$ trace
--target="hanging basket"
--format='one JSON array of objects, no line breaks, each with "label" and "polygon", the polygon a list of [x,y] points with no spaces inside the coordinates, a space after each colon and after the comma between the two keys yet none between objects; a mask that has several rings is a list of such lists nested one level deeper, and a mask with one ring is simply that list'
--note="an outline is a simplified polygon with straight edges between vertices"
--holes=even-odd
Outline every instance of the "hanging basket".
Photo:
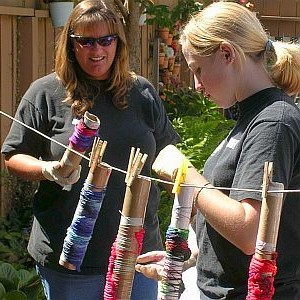
[{"label": "hanging basket", "polygon": [[50,16],[51,18],[53,27],[59,27],[64,26],[70,15],[74,6],[74,3],[72,2],[50,2],[49,5]]}]

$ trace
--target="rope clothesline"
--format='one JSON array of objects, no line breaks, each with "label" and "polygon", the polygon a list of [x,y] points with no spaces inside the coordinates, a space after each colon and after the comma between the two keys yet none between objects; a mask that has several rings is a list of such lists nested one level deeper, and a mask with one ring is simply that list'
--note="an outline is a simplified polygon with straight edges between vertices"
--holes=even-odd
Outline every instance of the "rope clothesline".
[{"label": "rope clothesline", "polygon": [[[4,112],[0,110],[0,114],[14,121],[32,131],[51,141],[72,152],[78,155],[84,159],[90,162],[90,158],[83,154],[75,150],[64,144],[57,141],[35,129]],[[192,184],[187,184],[181,183],[180,186],[193,187],[197,188],[221,190],[234,191],[258,192],[262,193],[262,189],[237,188],[230,187],[219,187],[211,185],[209,186],[204,186]],[[300,193],[300,189],[281,189],[277,190],[269,190],[266,192],[272,194],[277,193]],[[170,185],[174,185],[174,182],[172,182],[156,178],[144,176],[139,174],[137,177],[142,178],[149,179],[149,180],[158,182]],[[101,162],[102,165],[109,167],[113,170],[126,174],[127,174],[127,171],[108,164],[104,162]]]}]

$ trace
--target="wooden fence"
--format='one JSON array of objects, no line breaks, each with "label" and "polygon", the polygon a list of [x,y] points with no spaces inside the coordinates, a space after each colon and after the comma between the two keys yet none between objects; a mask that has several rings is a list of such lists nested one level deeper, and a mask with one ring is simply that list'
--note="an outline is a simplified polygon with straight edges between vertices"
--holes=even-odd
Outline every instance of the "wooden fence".
[{"label": "wooden fence", "polygon": [[[50,72],[53,68],[53,57],[56,32],[53,28],[49,16],[48,10],[40,10],[30,7],[4,6],[0,6],[0,109],[10,115],[14,115],[16,108],[21,96],[26,90],[32,81]],[[3,182],[3,178],[1,175],[1,183],[0,187],[1,203],[0,211],[2,215],[8,211],[9,207],[9,201],[6,201],[7,197]],[[1,146],[11,124],[10,119],[0,116],[0,136]],[[3,160],[1,156],[1,174],[3,174]],[[14,4],[14,0],[10,0],[10,4]],[[34,3],[26,3],[29,5]],[[22,1],[23,5],[25,1]]]},{"label": "wooden fence", "polygon": [[[60,31],[53,28],[47,7],[41,0],[0,0],[0,109],[10,115],[14,115],[16,108],[21,97],[27,89],[32,81],[52,71],[55,40]],[[299,38],[300,34],[300,0],[258,0],[250,2],[254,3],[255,10],[259,12],[259,16],[267,29],[274,38],[293,39]],[[141,43],[142,47],[141,56],[141,74],[152,81],[157,78],[158,68],[157,56],[155,59],[154,50],[155,33],[150,27],[141,26]],[[9,209],[9,198],[4,188],[3,178],[0,176],[0,214],[4,216]],[[1,146],[12,121],[0,115],[0,140]],[[187,83],[191,83],[191,77],[186,65],[182,70],[182,78]],[[175,0],[154,2],[168,4]],[[1,156],[1,173],[4,169],[3,160]]]},{"label": "wooden fence", "polygon": [[269,32],[275,39],[288,41],[291,40],[299,40],[300,36],[300,1],[298,0],[250,0],[254,5],[254,10],[258,12],[259,17]]}]

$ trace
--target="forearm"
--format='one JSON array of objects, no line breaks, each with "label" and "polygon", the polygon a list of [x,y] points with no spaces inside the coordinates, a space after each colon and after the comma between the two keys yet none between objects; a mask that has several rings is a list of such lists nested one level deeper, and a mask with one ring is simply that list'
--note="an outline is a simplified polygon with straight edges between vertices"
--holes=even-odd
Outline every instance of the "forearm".
[{"label": "forearm", "polygon": [[26,181],[34,181],[45,180],[45,179],[42,173],[42,161],[35,158],[29,155],[23,154],[15,154],[10,156],[8,155],[5,156],[5,165],[8,171],[12,174]]},{"label": "forearm", "polygon": [[[221,235],[230,242],[247,254],[252,254],[255,248],[256,238],[259,220],[260,208],[261,202],[253,199],[245,199],[238,201],[230,198],[217,189],[195,188],[194,196],[195,202],[195,207],[199,210],[210,225]],[[183,154],[173,146],[166,146],[159,154],[153,165],[153,170],[161,176],[165,175],[174,181],[174,176],[184,160]],[[185,183],[188,184],[202,187],[209,183],[207,179],[202,176],[194,167],[190,166],[187,171]],[[192,215],[195,214],[193,210]]]},{"label": "forearm", "polygon": [[[210,225],[225,238],[241,250],[248,254],[253,254],[255,245],[259,218],[260,202],[255,200],[246,200],[240,202],[230,198],[218,190],[203,188],[195,200],[195,206],[202,214]],[[187,183],[191,183],[197,186],[204,186],[208,181],[194,169],[189,169],[187,179]],[[195,195],[196,197],[199,188],[196,188]]]}]

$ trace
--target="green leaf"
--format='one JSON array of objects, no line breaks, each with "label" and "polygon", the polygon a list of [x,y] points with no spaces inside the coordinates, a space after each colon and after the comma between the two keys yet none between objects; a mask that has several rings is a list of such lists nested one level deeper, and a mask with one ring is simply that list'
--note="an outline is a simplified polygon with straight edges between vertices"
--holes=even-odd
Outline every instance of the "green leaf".
[{"label": "green leaf", "polygon": [[[15,287],[17,287],[20,280],[18,276],[18,272],[13,268],[13,266],[7,263],[4,263],[0,265],[0,282],[1,282],[5,285],[4,283],[6,278],[6,282],[8,283],[12,282],[13,283]],[[6,289],[8,290],[7,287]]]},{"label": "green leaf", "polygon": [[40,278],[36,273],[35,269],[29,272],[29,271],[22,269],[18,271],[18,272],[20,280],[19,286],[19,290],[21,290],[27,295],[28,299],[38,299],[38,295],[43,293],[43,289],[42,285],[40,279]]},{"label": "green leaf", "polygon": [[25,293],[24,293],[20,291],[12,291],[7,293],[3,296],[2,300],[26,300],[28,299]]},{"label": "green leaf", "polygon": [[34,276],[31,272],[24,269],[20,269],[18,272],[18,276],[20,280],[19,283],[19,287],[21,287],[27,284],[28,281]]},{"label": "green leaf", "polygon": [[36,273],[34,269],[32,272],[27,271],[22,269],[23,270],[19,270],[19,276],[20,280],[19,287],[21,288],[28,287],[32,287],[39,284],[40,280],[39,276]]},{"label": "green leaf", "polygon": [[0,283],[0,299],[3,299],[3,297],[6,292],[5,288],[1,282]]},{"label": "green leaf", "polygon": [[12,281],[7,279],[7,278],[0,277],[0,284],[4,286],[5,290],[8,291],[16,290],[17,288],[16,284]]},{"label": "green leaf", "polygon": [[11,253],[11,250],[1,242],[0,243],[0,254],[4,254]]}]

